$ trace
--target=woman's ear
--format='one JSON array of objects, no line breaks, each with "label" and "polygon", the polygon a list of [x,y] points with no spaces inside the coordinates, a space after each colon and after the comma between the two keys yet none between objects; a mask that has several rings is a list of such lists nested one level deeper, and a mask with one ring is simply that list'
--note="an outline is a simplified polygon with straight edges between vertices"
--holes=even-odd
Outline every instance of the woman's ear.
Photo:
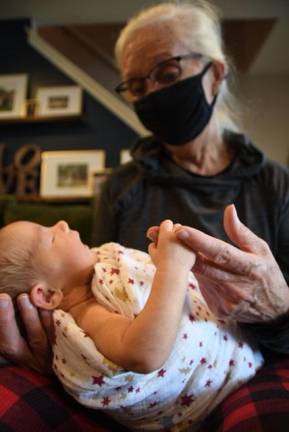
[{"label": "woman's ear", "polygon": [[47,287],[44,283],[38,283],[33,286],[30,292],[30,297],[33,304],[37,307],[48,310],[53,310],[59,306],[63,298],[63,294],[61,290]]},{"label": "woman's ear", "polygon": [[212,96],[214,96],[218,93],[223,80],[226,78],[226,74],[227,74],[226,68],[227,68],[225,64],[219,61],[214,61],[212,67],[213,78],[214,78],[212,89]]}]

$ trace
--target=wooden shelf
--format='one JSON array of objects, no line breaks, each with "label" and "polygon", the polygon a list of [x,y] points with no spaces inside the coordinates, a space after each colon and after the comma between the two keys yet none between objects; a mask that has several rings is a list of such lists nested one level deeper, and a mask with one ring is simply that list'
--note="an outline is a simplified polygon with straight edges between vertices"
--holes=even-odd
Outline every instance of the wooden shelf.
[{"label": "wooden shelf", "polygon": [[4,119],[0,119],[0,125],[15,124],[37,123],[58,122],[71,122],[82,119],[80,115],[70,116],[66,115],[68,116],[46,116],[48,117],[40,116],[33,116],[18,118]]},{"label": "wooden shelf", "polygon": [[58,197],[42,197],[39,195],[32,195],[26,194],[28,195],[14,195],[14,196],[17,201],[33,203],[33,202],[38,203],[86,203],[93,199],[93,197],[81,197],[83,196],[77,197],[66,196]]}]

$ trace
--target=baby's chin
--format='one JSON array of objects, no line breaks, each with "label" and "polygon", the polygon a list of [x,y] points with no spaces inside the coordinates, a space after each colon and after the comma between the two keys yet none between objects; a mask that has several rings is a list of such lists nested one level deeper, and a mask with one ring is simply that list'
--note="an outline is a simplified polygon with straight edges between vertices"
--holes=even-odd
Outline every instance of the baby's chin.
[{"label": "baby's chin", "polygon": [[88,245],[84,245],[85,249],[87,252],[89,254],[92,266],[94,266],[97,261],[98,256],[97,255]]}]

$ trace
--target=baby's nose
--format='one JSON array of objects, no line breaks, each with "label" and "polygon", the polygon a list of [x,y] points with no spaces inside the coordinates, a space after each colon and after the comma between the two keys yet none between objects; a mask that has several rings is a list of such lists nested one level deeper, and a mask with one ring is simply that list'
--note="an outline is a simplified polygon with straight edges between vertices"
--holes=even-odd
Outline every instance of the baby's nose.
[{"label": "baby's nose", "polygon": [[69,226],[66,221],[61,220],[57,222],[56,226],[64,232],[68,232],[69,230]]}]

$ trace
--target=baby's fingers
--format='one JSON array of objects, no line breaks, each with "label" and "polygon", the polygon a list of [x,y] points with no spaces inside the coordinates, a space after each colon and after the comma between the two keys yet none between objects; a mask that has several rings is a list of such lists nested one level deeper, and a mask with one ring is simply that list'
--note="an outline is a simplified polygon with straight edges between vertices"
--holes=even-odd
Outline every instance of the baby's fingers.
[{"label": "baby's fingers", "polygon": [[170,220],[165,220],[159,225],[161,226],[153,226],[148,229],[146,235],[156,246],[157,246],[160,235],[164,238],[166,237],[167,233],[172,232],[174,228],[173,222]]},{"label": "baby's fingers", "polygon": [[148,247],[148,252],[154,264],[156,264],[157,252],[157,247],[155,243],[150,243]]},{"label": "baby's fingers", "polygon": [[148,229],[146,234],[147,238],[151,240],[152,242],[157,243],[160,227],[158,226],[153,226]]},{"label": "baby's fingers", "polygon": [[159,236],[162,236],[169,232],[173,232],[174,226],[173,222],[170,220],[168,219],[161,222],[160,227]]}]

